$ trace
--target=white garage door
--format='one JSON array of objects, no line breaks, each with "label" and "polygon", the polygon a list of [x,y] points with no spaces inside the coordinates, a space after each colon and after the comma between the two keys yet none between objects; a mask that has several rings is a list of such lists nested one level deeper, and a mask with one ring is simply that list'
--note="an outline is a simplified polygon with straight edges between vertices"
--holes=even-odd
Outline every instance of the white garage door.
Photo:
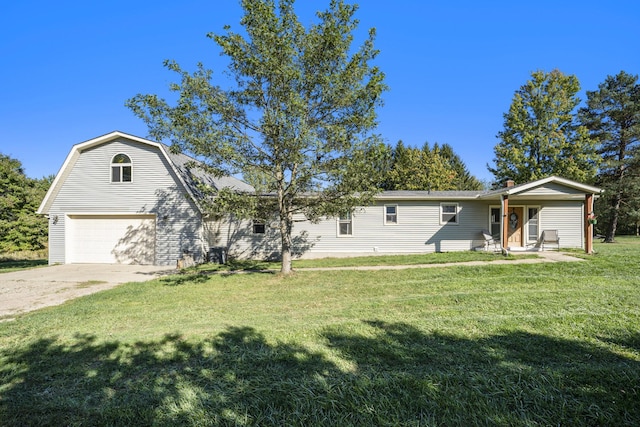
[{"label": "white garage door", "polygon": [[66,227],[66,257],[67,263],[111,263],[134,264],[153,264],[155,257],[155,215],[68,215]]}]

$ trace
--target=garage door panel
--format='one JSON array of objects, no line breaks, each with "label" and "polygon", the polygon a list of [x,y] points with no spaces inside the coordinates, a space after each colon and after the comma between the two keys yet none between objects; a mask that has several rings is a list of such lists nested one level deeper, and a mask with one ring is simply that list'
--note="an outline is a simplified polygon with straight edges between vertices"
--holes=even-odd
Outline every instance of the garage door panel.
[{"label": "garage door panel", "polygon": [[153,264],[155,259],[155,215],[69,215],[67,239],[67,262],[74,263],[112,263],[135,264]]}]

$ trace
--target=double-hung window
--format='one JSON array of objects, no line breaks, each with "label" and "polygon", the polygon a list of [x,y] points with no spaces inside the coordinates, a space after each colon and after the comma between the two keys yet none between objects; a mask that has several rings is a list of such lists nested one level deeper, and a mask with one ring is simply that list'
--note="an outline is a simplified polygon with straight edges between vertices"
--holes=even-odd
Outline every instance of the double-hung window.
[{"label": "double-hung window", "polygon": [[535,242],[538,240],[539,232],[539,211],[538,207],[529,207],[528,210],[528,227],[527,225],[528,241],[531,242]]},{"label": "double-hung window", "polygon": [[497,207],[490,207],[490,231],[491,235],[495,238],[499,237],[501,232],[500,228],[501,224],[501,208]]},{"label": "double-hung window", "polygon": [[111,182],[132,182],[132,168],[131,159],[126,155],[121,153],[114,156],[111,162]]},{"label": "double-hung window", "polygon": [[346,212],[339,216],[338,223],[338,236],[353,236],[353,225],[352,216],[351,212]]},{"label": "double-hung window", "polygon": [[458,209],[458,203],[442,203],[440,206],[440,224],[459,224]]},{"label": "double-hung window", "polygon": [[396,205],[385,205],[384,210],[385,208],[385,219],[384,224],[387,225],[397,225],[398,223],[398,206]]}]

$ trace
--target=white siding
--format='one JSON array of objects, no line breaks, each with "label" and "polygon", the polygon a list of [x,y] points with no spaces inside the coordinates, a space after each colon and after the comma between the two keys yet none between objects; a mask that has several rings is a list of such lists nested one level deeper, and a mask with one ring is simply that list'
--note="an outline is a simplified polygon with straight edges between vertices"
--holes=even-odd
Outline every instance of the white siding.
[{"label": "white siding", "polygon": [[[298,222],[294,224],[293,237],[298,256],[304,258],[351,256],[381,254],[425,253],[469,250],[484,245],[481,230],[490,228],[490,206],[500,206],[494,201],[459,201],[459,223],[455,225],[440,225],[440,201],[403,201],[391,202],[387,200],[365,208],[357,209],[353,215],[353,236],[338,236],[336,218],[324,219],[318,223]],[[230,255],[242,258],[277,258],[280,246],[279,234],[277,230],[267,227],[265,235],[252,235],[250,221],[236,221],[223,220],[208,222],[206,240],[210,246],[226,247]],[[559,229],[561,247],[583,248],[583,201],[541,201],[536,199],[513,202],[514,206],[539,208],[539,234],[545,229]],[[384,225],[384,205],[397,204],[398,223],[394,225]],[[527,241],[528,247],[536,246],[536,241]]]},{"label": "white siding", "polygon": [[541,210],[540,217],[540,232],[546,229],[559,229],[560,247],[567,248],[584,248],[584,207],[584,203],[576,201],[561,201],[553,202],[549,201],[544,204]]},{"label": "white siding", "polygon": [[[122,213],[155,214],[157,218],[156,233],[155,263],[161,265],[175,264],[176,260],[181,257],[183,249],[192,252],[197,259],[201,257],[200,229],[201,225],[200,215],[195,205],[187,196],[185,190],[158,148],[122,138],[87,149],[80,154],[67,170],[67,175],[49,210],[50,220],[50,263],[64,263],[65,233],[65,215],[72,214],[95,213],[103,214]],[[133,182],[111,183],[110,164],[114,154],[125,153],[131,158],[133,169]],[[53,225],[52,218],[57,215],[58,223]]]},{"label": "white siding", "polygon": [[[316,224],[306,222],[295,222],[293,232],[294,247],[297,256],[304,258],[332,256],[344,256],[380,254],[424,253],[470,250],[483,244],[481,230],[488,227],[488,203],[471,201],[459,203],[459,224],[440,225],[440,201],[400,201],[392,204],[397,204],[398,223],[394,225],[384,225],[384,205],[390,205],[390,201],[377,203],[373,206],[357,209],[353,215],[353,236],[338,236],[336,218],[327,218]],[[208,222],[206,236],[209,246],[222,246],[228,249],[231,255],[246,258],[278,257],[280,243],[278,230],[267,228],[265,235],[252,235],[249,221],[223,221]]]},{"label": "white siding", "polygon": [[576,189],[568,187],[555,183],[548,183],[541,186],[536,187],[532,189],[519,194],[519,197],[531,197],[538,196],[549,197],[553,196],[580,195],[584,195],[584,193]]},{"label": "white siding", "polygon": [[329,219],[316,224],[300,223],[296,225],[296,230],[304,228],[310,237],[317,241],[313,247],[312,251],[325,254],[366,253],[420,253],[468,250],[479,244],[481,228],[486,228],[487,218],[486,204],[474,202],[459,202],[459,224],[440,225],[440,201],[419,201],[405,202],[399,201],[397,205],[398,224],[392,225],[384,225],[384,203],[377,203],[373,206],[357,210],[353,215],[353,236],[337,236],[336,219]]},{"label": "white siding", "polygon": [[49,263],[54,264],[65,263],[65,228],[66,224],[64,211],[55,209],[57,210],[52,210],[49,216]]},{"label": "white siding", "polygon": [[[209,248],[216,247],[222,247],[226,249],[230,256],[242,259],[274,259],[279,257],[281,243],[279,231],[275,228],[270,227],[268,221],[263,234],[252,234],[252,221],[246,220],[227,219],[218,221],[206,221],[204,225],[204,239]],[[294,241],[299,241],[300,239],[294,237]]]}]

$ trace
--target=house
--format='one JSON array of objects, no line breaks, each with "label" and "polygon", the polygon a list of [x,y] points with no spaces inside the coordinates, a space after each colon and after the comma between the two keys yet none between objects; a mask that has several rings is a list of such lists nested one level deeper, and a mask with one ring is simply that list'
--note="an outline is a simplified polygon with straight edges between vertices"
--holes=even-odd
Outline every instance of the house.
[{"label": "house", "polygon": [[199,169],[189,167],[193,159],[181,154],[173,154],[166,145],[116,131],[73,146],[37,212],[49,217],[49,263],[123,263],[173,265],[186,253],[197,259],[203,259],[205,246],[202,240],[204,218],[198,183],[203,182],[215,188],[231,187],[241,191],[253,191],[252,187],[233,177],[215,178],[204,173]]},{"label": "house", "polygon": [[[461,251],[486,248],[482,231],[487,230],[495,239],[498,247],[513,251],[542,250],[544,231],[556,230],[561,238],[552,248],[579,248],[589,253],[593,251],[593,227],[586,219],[593,209],[593,200],[601,189],[557,177],[550,177],[533,182],[511,186],[492,191],[388,191],[380,193],[373,205],[355,209],[353,213],[312,224],[299,217],[293,228],[294,255],[302,258],[351,256],[381,254],[400,254]],[[256,227],[247,221],[233,222],[227,220],[207,224],[210,235],[205,239],[213,244],[228,248],[232,255],[240,257],[262,257],[277,256],[278,230],[267,226]]]},{"label": "house", "polygon": [[[276,258],[279,254],[279,234],[274,217],[264,221],[249,221],[230,217],[219,219],[208,217],[201,205],[202,195],[198,190],[199,181],[216,189],[228,187],[241,191],[253,191],[252,187],[233,177],[215,178],[190,165],[193,159],[181,154],[174,154],[163,144],[119,132],[112,133],[75,145],[69,154],[38,211],[49,218],[49,263],[133,263],[171,265],[186,254],[203,261],[211,248],[220,248],[232,256],[248,258]],[[420,253],[472,250],[485,247],[484,229],[495,237],[500,247],[512,250],[541,249],[543,230],[557,230],[561,238],[558,246],[581,249],[592,253],[593,226],[586,220],[601,189],[557,177],[549,178],[490,191],[387,191],[378,195],[373,205],[358,208],[337,218],[327,218],[315,224],[298,217],[293,230],[294,254],[302,258],[383,254]]]}]

